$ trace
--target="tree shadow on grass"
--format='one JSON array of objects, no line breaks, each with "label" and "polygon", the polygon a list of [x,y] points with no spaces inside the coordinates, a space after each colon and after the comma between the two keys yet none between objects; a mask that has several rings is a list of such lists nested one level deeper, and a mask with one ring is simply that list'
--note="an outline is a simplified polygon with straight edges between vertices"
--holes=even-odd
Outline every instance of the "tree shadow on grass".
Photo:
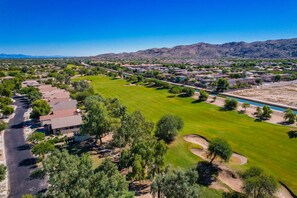
[{"label": "tree shadow on grass", "polygon": [[290,131],[287,133],[290,139],[295,138],[297,138],[297,131]]},{"label": "tree shadow on grass", "polygon": [[246,112],[243,110],[239,110],[238,113],[240,114],[244,114]]},{"label": "tree shadow on grass", "polygon": [[79,142],[75,142],[70,144],[67,146],[67,149],[70,154],[79,155],[80,155],[84,153],[91,151],[96,148],[94,144],[94,143],[85,142],[84,144],[84,142],[78,143]]},{"label": "tree shadow on grass", "polygon": [[199,178],[198,183],[202,185],[208,186],[212,184],[211,183],[215,181],[221,169],[216,165],[214,164],[209,163],[211,162],[201,161],[203,162],[199,162],[197,166],[197,172],[198,170]]},{"label": "tree shadow on grass", "polygon": [[194,103],[193,104],[205,102],[206,101],[202,101],[198,99],[193,101],[190,103]]},{"label": "tree shadow on grass", "polygon": [[224,107],[219,107],[219,111],[225,112],[229,111],[233,111],[228,109],[227,109]]},{"label": "tree shadow on grass", "polygon": [[253,121],[258,122],[262,122],[262,119],[258,118],[257,118]]},{"label": "tree shadow on grass", "polygon": [[167,98],[175,98],[175,95],[168,95]]},{"label": "tree shadow on grass", "polygon": [[167,88],[161,87],[157,87],[156,90],[165,90]]}]

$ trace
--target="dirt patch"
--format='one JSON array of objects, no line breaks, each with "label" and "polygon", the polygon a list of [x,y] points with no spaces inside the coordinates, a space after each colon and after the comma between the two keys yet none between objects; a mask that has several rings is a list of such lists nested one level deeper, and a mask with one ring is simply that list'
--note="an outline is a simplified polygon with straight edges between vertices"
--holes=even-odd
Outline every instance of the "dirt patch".
[{"label": "dirt patch", "polygon": [[110,142],[112,139],[113,134],[111,133],[108,134],[102,138],[102,142],[105,143]]},{"label": "dirt patch", "polygon": [[296,98],[297,92],[297,81],[293,81],[289,82],[272,83],[265,85],[261,86],[243,90],[231,92],[232,94],[242,96],[249,97],[254,99],[263,100],[276,103],[297,107],[297,102]]}]

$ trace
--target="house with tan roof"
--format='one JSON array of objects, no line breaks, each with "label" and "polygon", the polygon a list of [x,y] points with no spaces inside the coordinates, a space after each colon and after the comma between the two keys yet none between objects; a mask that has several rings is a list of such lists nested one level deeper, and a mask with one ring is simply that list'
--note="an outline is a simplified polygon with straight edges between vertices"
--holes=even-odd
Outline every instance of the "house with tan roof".
[{"label": "house with tan roof", "polygon": [[74,134],[79,132],[82,121],[82,117],[80,113],[79,109],[77,109],[77,100],[71,100],[69,92],[65,90],[54,87],[50,85],[39,85],[39,90],[42,94],[42,98],[48,102],[51,108],[50,114],[45,116],[40,116],[40,120],[41,124],[47,132],[52,132],[55,134],[63,133],[61,134]]}]

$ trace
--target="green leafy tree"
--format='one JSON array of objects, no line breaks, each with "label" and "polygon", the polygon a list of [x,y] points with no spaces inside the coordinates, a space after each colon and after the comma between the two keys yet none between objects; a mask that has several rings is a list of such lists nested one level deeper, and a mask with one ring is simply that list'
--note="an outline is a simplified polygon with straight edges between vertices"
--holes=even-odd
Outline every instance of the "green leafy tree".
[{"label": "green leafy tree", "polygon": [[12,95],[12,90],[8,87],[4,87],[2,90],[1,95],[5,97],[11,97]]},{"label": "green leafy tree", "polygon": [[151,162],[150,160],[150,174],[151,174],[153,178],[157,172],[159,175],[162,171],[163,166],[164,168],[164,161],[165,155],[167,151],[167,147],[166,143],[162,140],[160,141],[155,141],[154,146],[153,153],[153,157]]},{"label": "green leafy tree", "polygon": [[260,115],[261,119],[266,119],[264,120],[269,119],[271,118],[271,116],[272,110],[269,108],[271,107],[269,107],[265,105],[265,107],[264,105],[262,109],[263,111],[261,117]]},{"label": "green leafy tree", "polygon": [[209,94],[204,90],[200,90],[199,93],[200,91],[199,99],[197,100],[202,101],[206,101],[208,98]]},{"label": "green leafy tree", "polygon": [[222,92],[228,89],[229,87],[229,83],[227,79],[221,78],[219,79],[218,79],[216,83],[217,87],[216,86],[216,91],[221,92]]},{"label": "green leafy tree", "polygon": [[32,110],[33,108],[31,115],[32,118],[39,118],[41,116],[49,114],[50,110],[50,107],[48,103],[44,100],[36,100],[36,101],[32,103]]},{"label": "green leafy tree", "polygon": [[209,144],[208,149],[209,155],[211,158],[211,164],[215,158],[218,157],[219,157],[225,161],[229,161],[230,158],[232,154],[232,149],[230,145],[225,140],[218,138],[214,138]]},{"label": "green leafy tree", "polygon": [[48,141],[44,142],[41,142],[33,146],[32,151],[33,154],[36,155],[40,156],[43,160],[46,154],[51,152],[55,150],[55,148],[53,144]]},{"label": "green leafy tree", "polygon": [[7,105],[11,105],[13,102],[11,98],[7,97],[0,97],[0,103]]},{"label": "green leafy tree", "polygon": [[170,88],[172,89],[169,90],[169,93],[175,94],[179,94],[182,93],[183,89],[182,87],[178,86],[174,86]]},{"label": "green leafy tree", "polygon": [[144,162],[141,155],[137,154],[136,154],[132,163],[132,175],[131,173],[132,179],[133,177],[136,181],[141,180],[145,178],[145,167],[143,163],[144,163]]},{"label": "green leafy tree", "polygon": [[77,156],[69,154],[66,150],[62,151],[55,150],[52,154],[47,157],[43,162],[44,169],[49,179],[48,181],[49,185],[48,190],[45,194],[45,197],[94,197],[98,198],[115,197],[128,198],[133,197],[133,193],[128,191],[128,184],[124,176],[120,174],[115,165],[109,161],[105,161],[94,171],[92,168],[92,162],[88,155]]},{"label": "green leafy tree", "polygon": [[262,108],[261,107],[257,107],[255,114],[259,119],[263,113]]},{"label": "green leafy tree", "polygon": [[33,143],[35,144],[44,140],[45,138],[45,134],[42,132],[33,132],[32,135],[31,133],[27,139],[28,141]]},{"label": "green leafy tree", "polygon": [[169,197],[176,198],[174,197],[183,198],[216,198],[220,197],[216,192],[209,189],[205,188],[202,187],[197,184],[198,178],[198,176],[197,171],[191,169],[185,172],[181,171],[169,171],[164,174],[159,174],[153,181],[151,185],[151,192],[154,198],[155,197],[161,198],[165,197]]},{"label": "green leafy tree", "polygon": [[91,95],[93,96],[88,96],[85,100],[84,102],[85,108],[88,112],[88,110],[92,109],[93,106],[96,106],[103,102],[104,102],[104,98],[100,95]]},{"label": "green leafy tree", "polygon": [[290,124],[294,124],[296,119],[296,115],[291,109],[287,109],[284,113],[284,117],[285,121],[289,123]]},{"label": "green leafy tree", "polygon": [[250,106],[250,104],[245,102],[243,103],[242,104],[242,108],[244,108],[245,110],[246,113],[246,109],[249,108]]},{"label": "green leafy tree", "polygon": [[119,128],[120,124],[120,120],[118,118],[114,118],[110,116],[107,110],[104,106],[100,104],[100,105],[93,106],[89,109],[88,113],[84,116],[83,123],[81,130],[82,133],[91,135],[95,135],[95,137],[96,143],[99,139],[100,140],[100,144],[102,144],[102,139],[107,133],[115,131]]},{"label": "green leafy tree", "polygon": [[185,87],[184,86],[183,91],[185,94],[185,96],[190,97],[194,95],[195,91],[195,89],[189,87]]},{"label": "green leafy tree", "polygon": [[275,76],[274,75],[274,80],[275,82],[279,82],[281,80],[281,76],[279,74]]},{"label": "green leafy tree", "polygon": [[178,116],[174,115],[164,115],[158,122],[156,126],[156,130],[155,135],[158,139],[163,140],[167,143],[169,143],[174,140],[175,136],[177,135],[178,131],[182,130],[182,129],[184,125],[183,119]]},{"label": "green leafy tree", "polygon": [[80,92],[82,92],[88,90],[91,86],[88,82],[84,80],[79,80],[81,81],[76,81],[72,83],[72,85],[75,91]]},{"label": "green leafy tree", "polygon": [[0,131],[1,131],[7,128],[7,123],[6,123],[2,121],[0,121]]},{"label": "green leafy tree", "polygon": [[229,98],[225,99],[224,108],[224,109],[228,110],[232,111],[230,110],[235,110],[237,107],[238,103],[236,99],[232,99]]},{"label": "green leafy tree", "polygon": [[124,147],[128,144],[131,145],[135,142],[139,141],[143,139],[146,139],[146,137],[150,136],[154,127],[154,123],[145,120],[144,116],[142,115],[140,111],[136,111],[131,114],[127,114],[122,118],[121,122],[121,126],[118,130],[114,132],[113,137],[114,141],[117,146]]},{"label": "green leafy tree", "polygon": [[276,181],[274,177],[265,173],[262,169],[255,167],[250,167],[243,175],[243,189],[246,194],[250,197],[257,198],[263,197],[264,198],[273,197],[275,192],[277,191],[278,186]]},{"label": "green leafy tree", "polygon": [[32,103],[33,102],[37,100],[42,99],[42,94],[37,90],[32,90],[32,91],[26,94],[26,95],[29,99]]},{"label": "green leafy tree", "polygon": [[2,113],[5,115],[10,115],[14,112],[14,108],[12,106],[4,105],[4,107],[2,109]]}]

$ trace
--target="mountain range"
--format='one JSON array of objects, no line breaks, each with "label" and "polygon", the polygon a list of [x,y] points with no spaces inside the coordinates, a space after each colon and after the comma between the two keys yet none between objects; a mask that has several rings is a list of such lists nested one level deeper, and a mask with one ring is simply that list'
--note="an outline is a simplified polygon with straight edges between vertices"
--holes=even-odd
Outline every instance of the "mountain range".
[{"label": "mountain range", "polygon": [[29,59],[44,58],[62,58],[65,56],[36,56],[21,54],[7,54],[1,53],[0,55],[0,59]]},{"label": "mountain range", "polygon": [[248,43],[244,42],[232,42],[221,44],[198,43],[190,45],[181,45],[170,48],[155,48],[128,53],[121,53],[115,54],[113,53],[97,55],[94,58],[102,60],[161,60],[165,61],[186,62],[198,62],[202,59],[218,59],[231,58],[254,59],[270,59],[297,58],[297,37],[292,39],[286,39],[274,40],[260,41]]}]

